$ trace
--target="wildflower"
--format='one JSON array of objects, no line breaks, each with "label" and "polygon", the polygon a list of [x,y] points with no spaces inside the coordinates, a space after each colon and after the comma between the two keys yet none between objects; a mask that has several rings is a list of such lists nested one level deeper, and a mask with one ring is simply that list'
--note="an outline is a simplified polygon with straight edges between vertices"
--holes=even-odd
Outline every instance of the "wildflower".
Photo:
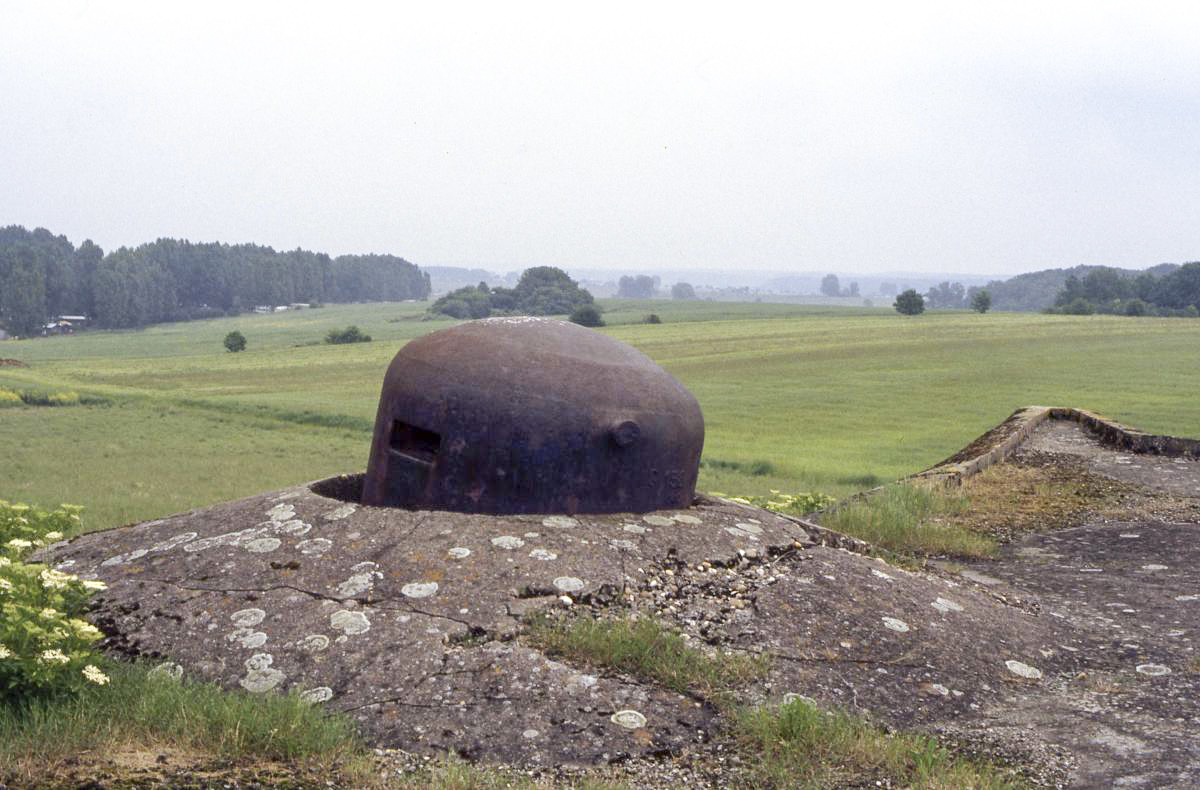
[{"label": "wildflower", "polygon": [[40,611],[40,616],[47,619],[52,619],[56,618],[59,614],[57,610],[51,607],[45,607]]},{"label": "wildflower", "polygon": [[0,556],[0,567],[11,565],[11,561],[8,557]]},{"label": "wildflower", "polygon": [[47,589],[64,589],[69,581],[73,581],[76,577],[51,569],[44,569],[39,575],[43,585]]},{"label": "wildflower", "polygon": [[25,512],[29,510],[30,506],[25,504],[17,503],[8,506],[11,511],[16,512]]},{"label": "wildflower", "polygon": [[30,541],[18,538],[14,538],[9,540],[7,545],[17,548],[28,548],[33,545]]},{"label": "wildflower", "polygon": [[45,539],[51,541],[57,541],[63,539],[63,533],[58,531],[52,531],[45,534]]},{"label": "wildflower", "polygon": [[108,683],[110,679],[100,669],[93,665],[89,664],[83,668],[82,673],[87,680],[98,685],[103,685]]},{"label": "wildflower", "polygon": [[0,578],[0,591],[9,591],[13,589],[12,583],[5,579]]},{"label": "wildflower", "polygon": [[51,649],[40,652],[38,660],[42,663],[57,663],[64,664],[68,663],[70,659],[60,649]]},{"label": "wildflower", "polygon": [[4,645],[0,645],[0,659],[4,659],[12,657],[13,653]]},{"label": "wildflower", "polygon": [[92,624],[82,619],[70,619],[70,624],[78,636],[85,639],[96,639],[103,636],[102,632]]},{"label": "wildflower", "polygon": [[86,590],[101,591],[107,589],[107,584],[98,580],[84,580],[82,583]]}]

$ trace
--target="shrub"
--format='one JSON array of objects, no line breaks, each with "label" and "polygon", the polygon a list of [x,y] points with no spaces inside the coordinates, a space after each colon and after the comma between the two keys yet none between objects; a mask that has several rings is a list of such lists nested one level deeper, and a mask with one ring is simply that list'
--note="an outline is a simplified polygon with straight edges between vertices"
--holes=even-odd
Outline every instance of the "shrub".
[{"label": "shrub", "polygon": [[600,327],[605,325],[599,310],[595,305],[588,304],[577,308],[569,315],[568,320],[579,325],[587,327]]},{"label": "shrub", "polygon": [[893,306],[900,313],[906,315],[916,315],[924,312],[925,306],[923,297],[915,289],[908,289],[897,296]]},{"label": "shrub", "polygon": [[1062,308],[1065,314],[1078,315],[1092,315],[1096,310],[1094,305],[1082,297],[1077,297]]},{"label": "shrub", "polygon": [[246,347],[246,339],[240,332],[235,330],[226,335],[223,342],[226,349],[230,352],[238,352],[243,351]]},{"label": "shrub", "polygon": [[77,392],[50,393],[39,391],[22,391],[19,396],[27,405],[36,406],[71,406],[80,404],[80,398]]},{"label": "shrub", "polygon": [[362,333],[356,325],[351,325],[342,330],[336,329],[331,329],[325,338],[325,342],[329,344],[344,344],[362,342],[369,342],[372,340],[371,336]]},{"label": "shrub", "polygon": [[652,313],[645,316],[644,322],[648,324],[661,324],[662,322],[661,318],[656,314]]},{"label": "shrub", "polygon": [[108,678],[98,665],[103,662],[91,647],[103,634],[82,618],[91,592],[105,588],[102,582],[90,581],[37,564],[25,564],[20,559],[30,551],[60,539],[79,527],[81,507],[66,505],[50,511],[0,500],[0,702],[13,703],[77,691],[89,684],[107,684]]},{"label": "shrub", "polygon": [[23,404],[23,400],[19,394],[10,390],[0,389],[0,408],[19,406]]},{"label": "shrub", "polygon": [[971,299],[970,305],[972,309],[981,314],[986,313],[991,306],[992,301],[990,293],[986,290],[978,290]]},{"label": "shrub", "polygon": [[1124,306],[1124,314],[1128,316],[1143,316],[1147,314],[1147,304],[1142,299],[1135,298],[1128,301]]}]

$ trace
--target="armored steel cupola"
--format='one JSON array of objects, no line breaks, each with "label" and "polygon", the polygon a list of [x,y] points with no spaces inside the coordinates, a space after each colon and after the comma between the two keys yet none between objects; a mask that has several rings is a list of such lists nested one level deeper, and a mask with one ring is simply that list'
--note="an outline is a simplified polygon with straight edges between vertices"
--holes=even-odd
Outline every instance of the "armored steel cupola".
[{"label": "armored steel cupola", "polygon": [[392,359],[383,384],[363,492],[363,504],[498,514],[640,512],[691,505],[705,433],[699,403],[678,381],[642,353],[601,333],[562,321],[527,317],[476,320],[411,341]]}]

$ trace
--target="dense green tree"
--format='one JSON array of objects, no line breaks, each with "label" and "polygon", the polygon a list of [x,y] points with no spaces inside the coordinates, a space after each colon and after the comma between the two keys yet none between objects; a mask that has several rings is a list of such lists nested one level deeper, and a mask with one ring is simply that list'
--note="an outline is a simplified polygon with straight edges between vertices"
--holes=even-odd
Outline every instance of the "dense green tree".
[{"label": "dense green tree", "polygon": [[241,332],[236,330],[228,333],[225,337],[223,343],[228,352],[242,352],[246,347],[246,339]]},{"label": "dense green tree", "polygon": [[636,276],[623,276],[619,278],[617,296],[624,298],[636,298],[645,299],[654,297],[660,278],[643,275]]},{"label": "dense green tree", "polygon": [[973,310],[979,313],[985,313],[991,308],[991,297],[989,292],[985,289],[975,291],[971,298],[970,305]]},{"label": "dense green tree", "polygon": [[3,287],[0,291],[0,319],[9,332],[23,336],[33,335],[40,332],[48,317],[44,265],[38,250],[30,244],[18,243],[0,251],[0,274],[3,278]]},{"label": "dense green tree", "polygon": [[924,312],[925,306],[923,297],[914,289],[908,289],[898,295],[893,305],[896,310],[902,314],[909,315],[916,315]]},{"label": "dense green tree", "polygon": [[696,299],[697,297],[693,286],[686,282],[677,282],[672,287],[671,291],[673,299],[684,300]]},{"label": "dense green tree", "polygon": [[841,291],[839,279],[836,275],[831,273],[825,276],[821,281],[820,290],[823,295],[828,296],[841,296]]},{"label": "dense green tree", "polygon": [[587,327],[600,327],[605,325],[598,308],[593,304],[587,304],[579,307],[572,311],[568,318],[569,321]]},{"label": "dense green tree", "polygon": [[553,267],[535,267],[525,271],[514,289],[498,287],[485,290],[476,285],[458,289],[438,299],[430,308],[430,312],[462,319],[487,317],[492,314],[561,315],[571,313],[580,307],[594,303],[593,297],[561,270]]}]

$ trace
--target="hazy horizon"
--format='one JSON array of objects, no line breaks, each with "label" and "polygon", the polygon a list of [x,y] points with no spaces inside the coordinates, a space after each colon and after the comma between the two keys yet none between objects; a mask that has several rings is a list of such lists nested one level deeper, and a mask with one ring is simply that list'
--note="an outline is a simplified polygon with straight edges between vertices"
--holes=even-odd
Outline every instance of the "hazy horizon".
[{"label": "hazy horizon", "polygon": [[421,265],[481,268],[502,273],[542,264],[577,270],[839,273],[942,272],[996,277],[1089,263],[1135,269],[1200,259],[1200,10],[1168,3],[1011,3],[984,10],[959,4],[861,4],[815,7],[604,4],[584,9],[552,3],[413,5],[0,2],[0,125],[0,225],[43,226],[78,243],[88,237],[108,250],[168,237],[343,253],[388,252]]}]

